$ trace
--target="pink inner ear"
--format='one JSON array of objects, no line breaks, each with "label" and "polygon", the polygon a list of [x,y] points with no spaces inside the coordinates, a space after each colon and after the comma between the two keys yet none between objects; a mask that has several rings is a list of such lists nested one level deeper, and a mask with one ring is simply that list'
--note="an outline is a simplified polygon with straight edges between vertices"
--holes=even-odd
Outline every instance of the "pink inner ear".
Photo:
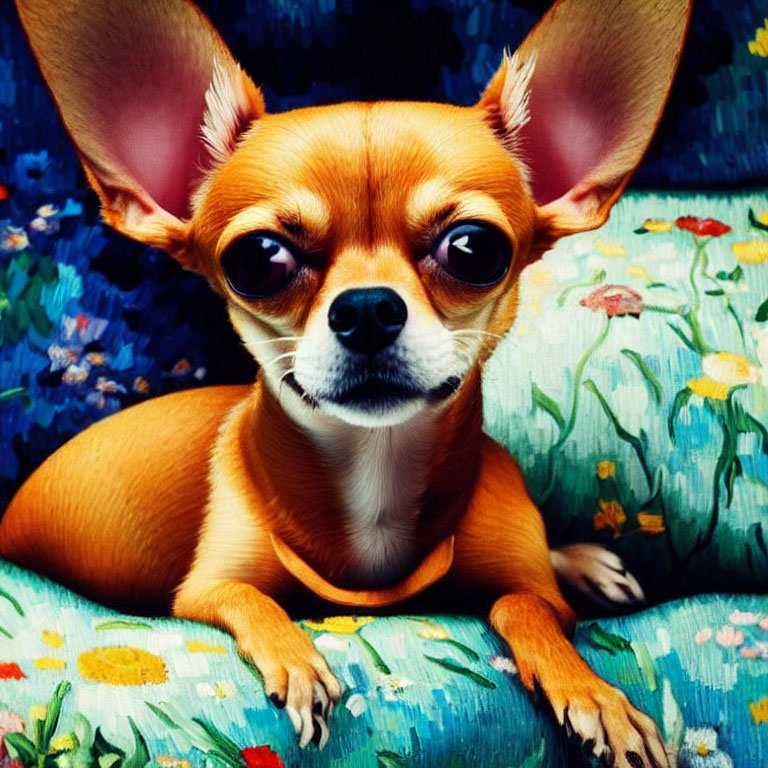
[{"label": "pink inner ear", "polygon": [[593,170],[611,157],[627,136],[632,117],[629,105],[637,90],[625,63],[617,59],[615,51],[605,49],[597,41],[571,38],[572,50],[551,50],[537,60],[531,83],[529,108],[530,120],[521,131],[521,149],[531,172],[534,197],[540,206],[559,198],[580,183]]}]

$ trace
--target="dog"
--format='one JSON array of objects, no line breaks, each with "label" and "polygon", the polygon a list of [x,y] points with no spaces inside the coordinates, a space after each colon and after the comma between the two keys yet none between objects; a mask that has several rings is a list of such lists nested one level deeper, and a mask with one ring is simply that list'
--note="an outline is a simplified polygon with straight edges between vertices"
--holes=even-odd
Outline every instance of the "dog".
[{"label": "dog", "polygon": [[[261,672],[267,696],[290,717],[302,747],[328,740],[328,720],[342,690],[325,661],[283,606],[308,606],[316,613],[342,605],[372,611],[416,599],[489,602],[491,627],[509,644],[525,688],[542,691],[556,718],[597,754],[621,768],[668,765],[656,724],[592,671],[566,639],[576,619],[556,580],[601,582],[605,593],[636,598],[639,588],[614,556],[595,547],[550,552],[544,526],[514,459],[482,432],[480,370],[515,317],[520,272],[563,236],[601,226],[637,166],[656,128],[678,63],[690,13],[690,0],[560,0],[500,67],[475,106],[395,102],[348,103],[267,115],[261,93],[196,6],[185,0],[16,0],[23,27],[110,227],[165,252],[201,275],[226,302],[232,324],[261,367],[255,385],[204,388],[160,397],[110,417],[81,433],[46,461],[18,491],[0,524],[0,554],[105,603],[142,610],[172,604],[173,615],[224,627]],[[94,482],[91,467],[105,467],[104,477]]]}]

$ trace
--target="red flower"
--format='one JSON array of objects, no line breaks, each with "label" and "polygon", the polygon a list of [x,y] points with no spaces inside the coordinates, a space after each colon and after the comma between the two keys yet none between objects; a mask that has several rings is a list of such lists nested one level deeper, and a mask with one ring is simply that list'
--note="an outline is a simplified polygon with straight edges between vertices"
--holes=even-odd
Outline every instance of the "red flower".
[{"label": "red flower", "polygon": [[11,679],[18,680],[22,679],[26,677],[17,664],[13,662],[6,663],[0,663],[0,680],[7,680]]},{"label": "red flower", "polygon": [[0,201],[2,201],[8,199],[9,195],[8,189],[4,186],[5,185],[0,184]]},{"label": "red flower", "polygon": [[717,220],[711,218],[701,219],[691,216],[683,216],[676,219],[676,226],[680,229],[689,231],[696,235],[718,237],[727,233],[731,232],[731,227]]},{"label": "red flower", "polygon": [[284,768],[283,760],[268,746],[257,746],[255,747],[248,747],[240,751],[246,767],[247,768]]},{"label": "red flower", "polygon": [[579,304],[595,311],[604,310],[609,317],[632,315],[638,319],[644,307],[641,295],[626,286],[608,284],[597,289],[581,300]]}]

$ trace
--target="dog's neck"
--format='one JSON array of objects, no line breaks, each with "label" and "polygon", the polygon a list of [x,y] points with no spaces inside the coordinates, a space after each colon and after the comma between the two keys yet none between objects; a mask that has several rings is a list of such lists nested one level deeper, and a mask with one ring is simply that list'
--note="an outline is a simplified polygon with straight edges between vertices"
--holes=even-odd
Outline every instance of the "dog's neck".
[{"label": "dog's neck", "polygon": [[326,578],[341,585],[375,587],[390,583],[406,575],[440,539],[449,534],[466,506],[476,468],[481,427],[479,375],[472,375],[452,401],[441,409],[428,409],[396,427],[355,427],[286,399],[295,397],[293,393],[280,393],[279,398],[261,384],[249,427],[252,459],[249,463],[257,482],[268,482],[275,500],[273,520],[277,533]]}]

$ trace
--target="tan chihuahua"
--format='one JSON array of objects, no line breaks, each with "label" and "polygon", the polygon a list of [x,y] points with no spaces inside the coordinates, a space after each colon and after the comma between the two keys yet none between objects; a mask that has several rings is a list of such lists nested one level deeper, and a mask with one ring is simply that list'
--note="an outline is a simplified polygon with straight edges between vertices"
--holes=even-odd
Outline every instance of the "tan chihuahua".
[{"label": "tan chihuahua", "polygon": [[[657,124],[679,59],[690,10],[689,0],[559,0],[511,58],[507,55],[477,105],[468,108],[428,103],[352,103],[267,115],[261,95],[201,12],[188,0],[16,0],[29,41],[111,227],[131,237],[164,249],[189,269],[197,270],[226,301],[233,325],[262,367],[255,385],[206,388],[158,398],[93,425],[52,456],[20,490],[1,521],[0,554],[109,604],[144,610],[173,602],[173,615],[224,627],[263,674],[266,693],[289,714],[302,746],[328,740],[327,719],[341,693],[339,684],[309,638],[280,605],[307,606],[319,613],[340,605],[371,609],[408,600],[426,589],[429,600],[489,599],[491,625],[509,644],[525,687],[542,690],[558,719],[616,767],[668,765],[656,725],[589,668],[566,639],[576,617],[559,590],[553,565],[573,581],[602,581],[605,594],[637,594],[616,557],[597,548],[550,553],[544,527],[513,458],[482,433],[480,369],[515,318],[520,272],[564,235],[601,226],[637,165]],[[105,468],[102,479],[93,481],[93,467]]]}]

